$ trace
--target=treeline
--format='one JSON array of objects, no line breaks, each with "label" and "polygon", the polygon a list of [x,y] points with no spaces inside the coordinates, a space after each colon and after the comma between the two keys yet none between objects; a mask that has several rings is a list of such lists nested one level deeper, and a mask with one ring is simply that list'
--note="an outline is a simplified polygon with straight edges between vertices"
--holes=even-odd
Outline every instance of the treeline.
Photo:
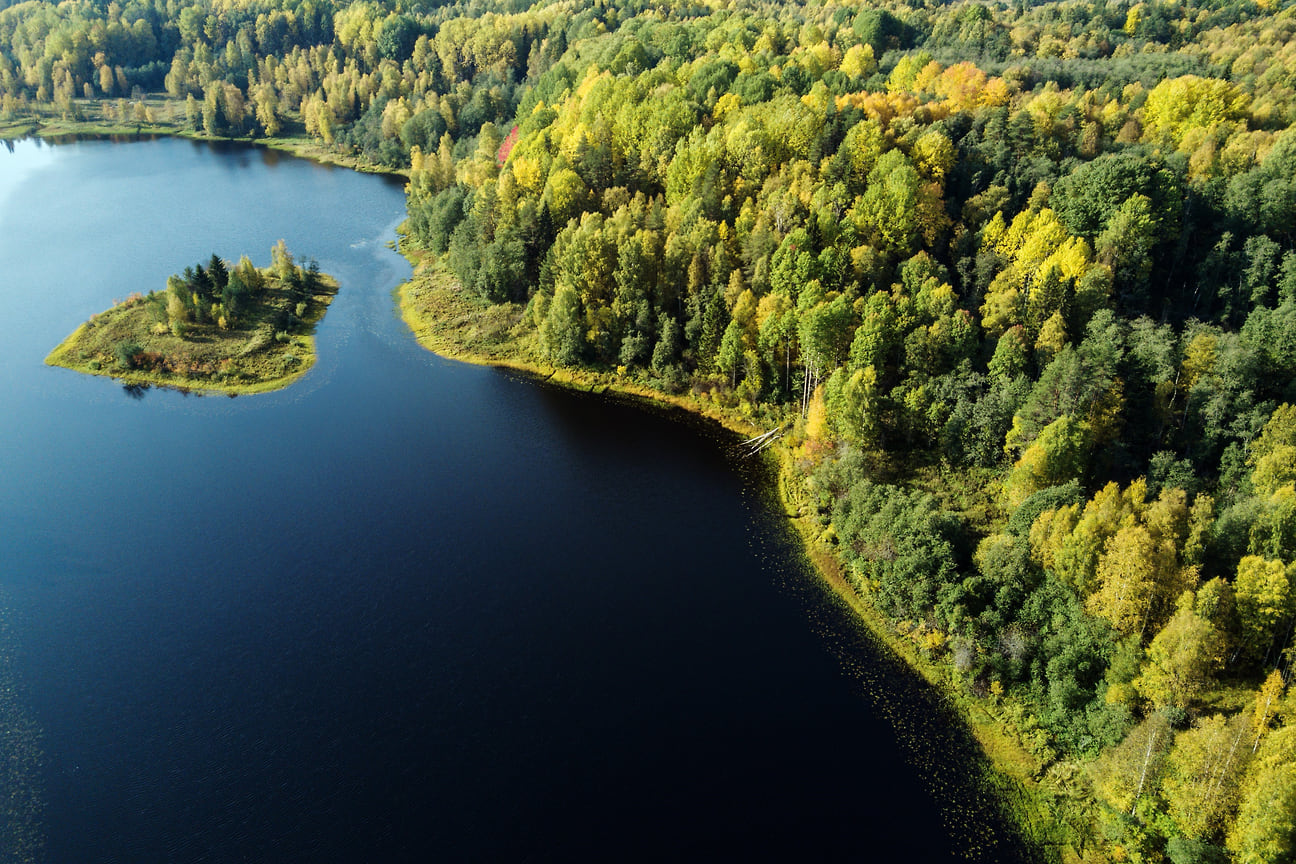
[{"label": "treeline", "polygon": [[151,317],[161,332],[184,338],[193,325],[215,325],[221,330],[238,329],[248,322],[244,319],[265,317],[258,306],[271,280],[284,298],[274,304],[276,312],[268,323],[275,332],[290,331],[299,325],[305,316],[309,299],[324,288],[318,264],[313,258],[304,268],[297,264],[281,239],[271,250],[271,266],[265,270],[258,269],[245,254],[233,267],[214,253],[205,266],[199,263],[169,277],[166,292],[151,292],[145,297]]},{"label": "treeline", "polygon": [[[0,11],[0,110],[10,115],[50,102],[75,115],[85,100],[164,90],[196,129],[222,135],[304,134],[375,165],[409,169],[407,243],[439,257],[469,292],[523,309],[521,331],[548,363],[603,368],[671,392],[685,391],[771,426],[793,419],[806,500],[859,590],[1019,734],[1079,838],[1095,831],[1094,860],[1290,861],[1296,841],[1296,701],[1288,692],[1296,599],[1296,205],[1296,12],[1289,3],[1188,2],[895,5],[456,3],[433,7],[367,2],[80,2],[19,4]],[[199,271],[183,276],[188,316],[238,314],[238,301],[204,288]]]}]

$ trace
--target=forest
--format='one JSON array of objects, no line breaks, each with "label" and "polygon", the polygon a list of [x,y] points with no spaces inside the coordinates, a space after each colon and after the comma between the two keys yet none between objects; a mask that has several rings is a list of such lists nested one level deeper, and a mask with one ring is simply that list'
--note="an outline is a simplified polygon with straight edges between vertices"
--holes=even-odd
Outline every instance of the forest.
[{"label": "forest", "polygon": [[1281,863],[1296,857],[1296,696],[1289,690],[1296,611],[1296,11],[1289,0],[840,3],[463,0],[439,4],[368,0],[0,0],[0,125],[127,118],[203,137],[300,138],[374,168],[408,175],[405,246],[479,300],[515,311],[514,337],[544,364],[606,373],[713,406],[762,429],[782,427],[797,498],[861,595],[968,697],[983,704],[1031,757],[1028,784],[1058,817],[1046,842],[1060,860]]}]

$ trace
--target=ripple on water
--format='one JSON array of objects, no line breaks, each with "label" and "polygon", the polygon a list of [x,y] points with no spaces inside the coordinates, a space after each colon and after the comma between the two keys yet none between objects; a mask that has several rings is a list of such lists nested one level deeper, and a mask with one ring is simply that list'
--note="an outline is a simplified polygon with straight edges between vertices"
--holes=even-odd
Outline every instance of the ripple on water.
[{"label": "ripple on water", "polygon": [[0,589],[0,846],[5,860],[24,864],[41,860],[44,847],[43,813],[44,797],[41,785],[43,762],[39,728],[24,707],[19,683],[15,680],[13,659],[15,650],[11,621],[11,611],[7,596]]}]

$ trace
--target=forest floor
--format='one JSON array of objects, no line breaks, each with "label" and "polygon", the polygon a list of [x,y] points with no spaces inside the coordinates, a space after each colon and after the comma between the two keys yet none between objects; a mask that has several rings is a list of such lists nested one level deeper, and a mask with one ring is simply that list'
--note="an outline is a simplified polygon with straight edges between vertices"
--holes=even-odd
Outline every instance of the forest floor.
[{"label": "forest floor", "polygon": [[[272,283],[250,302],[236,325],[224,330],[214,323],[189,323],[183,337],[173,334],[159,310],[161,295],[135,295],[90,318],[50,353],[45,363],[81,372],[112,377],[131,385],[145,385],[234,395],[267,392],[284,388],[295,381],[315,364],[316,352],[313,333],[339,288],[335,280],[322,275],[323,290],[307,296],[305,314],[296,319],[293,296],[286,287]],[[276,323],[291,319],[287,329],[276,329]]]}]

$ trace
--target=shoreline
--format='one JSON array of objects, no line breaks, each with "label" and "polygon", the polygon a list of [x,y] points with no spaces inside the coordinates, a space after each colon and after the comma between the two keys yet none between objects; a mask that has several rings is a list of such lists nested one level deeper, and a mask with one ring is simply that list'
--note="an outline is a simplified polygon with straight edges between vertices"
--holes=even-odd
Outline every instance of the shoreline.
[{"label": "shoreline", "polygon": [[[951,683],[947,667],[922,657],[913,643],[895,629],[847,580],[834,553],[819,540],[820,530],[789,492],[799,479],[788,443],[779,441],[761,455],[770,467],[776,497],[789,530],[795,534],[806,566],[813,573],[818,585],[846,608],[852,620],[873,642],[931,687],[980,748],[977,784],[993,790],[1008,822],[1018,829],[1023,840],[1039,850],[1058,847],[1059,824],[1036,777],[1037,762],[983,703]],[[498,341],[498,352],[474,346],[462,336],[465,331],[476,332],[471,320],[473,307],[483,318],[499,308],[475,302],[449,283],[451,277],[435,267],[429,268],[415,255],[406,253],[416,272],[393,291],[404,322],[420,346],[443,359],[514,371],[535,379],[582,392],[609,395],[659,408],[675,408],[714,422],[743,438],[766,431],[753,423],[688,395],[671,395],[613,373],[553,367],[515,354],[518,344]],[[428,312],[416,307],[415,291],[437,294],[439,305],[456,294],[453,313],[461,318],[449,323],[437,320],[437,309]],[[1056,860],[1081,860],[1078,851],[1065,844],[1071,855],[1056,854]]]},{"label": "shoreline", "polygon": [[43,362],[48,366],[65,369],[75,373],[110,378],[128,387],[153,387],[178,391],[187,395],[233,397],[268,393],[286,389],[310,371],[316,363],[317,355],[314,336],[296,338],[307,340],[309,353],[299,369],[285,376],[253,382],[216,385],[195,379],[176,380],[171,377],[154,373],[95,369],[84,363],[71,361],[65,357],[77,346],[76,340],[85,328],[83,324],[50,352]]},{"label": "shoreline", "polygon": [[[83,119],[68,120],[32,117],[26,117],[0,123],[0,141],[18,141],[33,138],[53,144],[68,143],[78,140],[111,140],[138,141],[165,137],[178,138],[215,145],[231,144],[282,153],[323,165],[349,169],[357,172],[409,180],[409,170],[388,168],[364,162],[353,155],[335,151],[307,136],[281,135],[267,138],[214,136],[164,122],[119,124]],[[156,105],[183,104],[169,99],[144,99]]]}]

